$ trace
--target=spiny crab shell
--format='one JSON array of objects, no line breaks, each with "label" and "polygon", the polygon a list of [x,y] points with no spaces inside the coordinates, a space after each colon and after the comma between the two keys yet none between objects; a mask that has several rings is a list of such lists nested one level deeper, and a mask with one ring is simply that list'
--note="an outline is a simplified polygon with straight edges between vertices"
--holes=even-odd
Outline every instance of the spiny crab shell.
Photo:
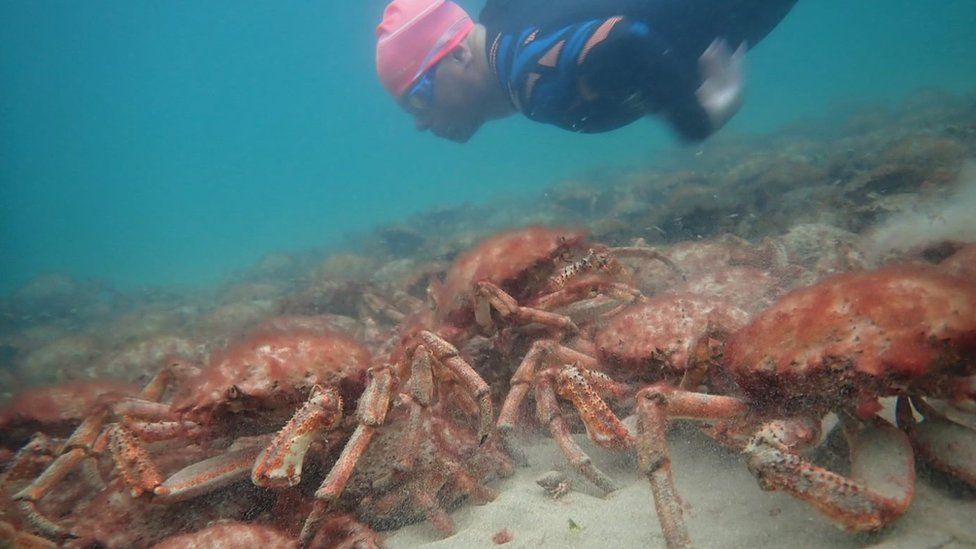
[{"label": "spiny crab shell", "polygon": [[451,265],[442,284],[435,284],[431,289],[438,306],[438,320],[446,321],[459,325],[473,322],[472,296],[475,284],[480,281],[492,282],[519,300],[539,289],[553,271],[553,262],[565,253],[585,250],[585,231],[532,226],[501,232],[483,240],[473,248],[458,257]]},{"label": "spiny crab shell", "polygon": [[210,548],[214,549],[238,547],[260,547],[264,549],[294,549],[298,547],[294,539],[268,526],[259,524],[228,521],[217,523],[202,530],[170,537],[155,545],[153,549],[167,549]]},{"label": "spiny crab shell", "polygon": [[744,325],[750,319],[747,312],[716,299],[704,299],[694,295],[665,295],[653,297],[625,309],[609,320],[605,328],[599,331],[594,341],[601,363],[627,370],[636,377],[647,379],[649,373],[660,374],[680,374],[688,365],[692,354],[700,338],[709,336],[710,332],[717,330],[730,333]]},{"label": "spiny crab shell", "polygon": [[352,403],[363,390],[371,357],[369,351],[349,336],[333,331],[318,331],[303,329],[279,330],[267,325],[256,330],[243,339],[214,354],[208,367],[186,382],[183,394],[175,399],[174,410],[195,421],[204,421],[247,410],[293,410],[293,405],[305,401],[312,386],[335,387],[346,401]]},{"label": "spiny crab shell", "polygon": [[[759,248],[740,238],[729,235],[723,235],[712,239],[681,242],[660,249],[672,262],[680,268],[680,273],[667,264],[657,261],[645,262],[641,263],[635,275],[635,282],[646,295],[652,295],[683,288],[687,291],[696,291],[695,285],[700,283],[709,284],[708,281],[697,282],[699,277],[720,277],[732,266],[771,267],[786,261],[775,256],[775,249]],[[746,274],[751,277],[756,275],[750,273]]]},{"label": "spiny crab shell", "polygon": [[971,375],[976,369],[976,284],[924,265],[906,265],[834,276],[815,285],[791,292],[733,336],[726,348],[727,365],[741,387],[757,402],[775,405],[789,411],[812,406],[833,408],[853,406],[862,417],[869,417],[879,409],[878,397],[900,393],[915,387],[932,386],[945,377]]},{"label": "spiny crab shell", "polygon": [[0,445],[5,445],[9,442],[16,445],[22,445],[34,432],[41,431],[49,435],[66,436],[79,423],[93,411],[101,396],[106,395],[135,395],[138,391],[136,387],[122,381],[104,380],[70,381],[62,384],[32,388],[17,395],[0,410]]}]

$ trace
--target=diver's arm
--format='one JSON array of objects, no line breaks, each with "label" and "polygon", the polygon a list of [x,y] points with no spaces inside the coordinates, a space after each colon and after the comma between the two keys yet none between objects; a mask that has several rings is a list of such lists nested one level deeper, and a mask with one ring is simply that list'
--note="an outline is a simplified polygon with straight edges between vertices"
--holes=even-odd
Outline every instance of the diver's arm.
[{"label": "diver's arm", "polygon": [[595,91],[601,95],[623,98],[635,93],[644,98],[646,113],[659,113],[666,119],[682,139],[692,141],[703,140],[714,132],[734,109],[723,108],[723,99],[729,96],[718,93],[727,90],[728,72],[722,72],[723,64],[722,50],[715,48],[697,65],[686,59],[676,57],[668,41],[646,23],[622,17],[609,35],[592,50],[580,68],[580,73]]},{"label": "diver's arm", "polygon": [[664,117],[683,140],[690,141],[701,141],[710,136],[717,128],[714,128],[707,112],[696,99],[694,95],[683,95],[680,100],[672,102],[662,113]]},{"label": "diver's arm", "polygon": [[746,44],[742,43],[735,52],[731,52],[725,40],[718,38],[708,47],[699,60],[702,83],[696,91],[697,100],[707,113],[714,131],[724,126],[741,107],[743,97],[744,67]]},{"label": "diver's arm", "polygon": [[699,58],[700,83],[693,93],[689,92],[687,71],[674,70],[674,83],[666,88],[671,100],[664,103],[664,115],[681,137],[691,141],[703,140],[726,124],[736,113],[742,105],[744,82],[744,64],[746,44],[742,44],[732,53],[724,39],[716,39]]}]

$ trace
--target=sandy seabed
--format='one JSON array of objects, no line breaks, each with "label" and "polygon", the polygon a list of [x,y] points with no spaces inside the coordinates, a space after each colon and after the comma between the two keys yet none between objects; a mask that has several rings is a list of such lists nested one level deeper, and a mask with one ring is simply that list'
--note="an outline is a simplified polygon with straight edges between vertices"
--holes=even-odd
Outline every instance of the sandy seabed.
[{"label": "sandy seabed", "polygon": [[[920,470],[913,503],[904,516],[884,532],[872,535],[851,535],[832,524],[807,505],[786,494],[762,491],[742,460],[732,451],[726,450],[692,428],[684,427],[671,430],[670,447],[676,485],[685,503],[685,515],[694,546],[702,548],[812,547],[945,548],[976,547],[976,495],[954,493]],[[386,538],[391,549],[419,547],[448,548],[493,547],[492,536],[506,528],[514,537],[505,547],[599,548],[664,547],[648,483],[637,475],[635,457],[609,453],[593,445],[584,435],[576,435],[576,440],[593,459],[620,487],[605,497],[580,476],[572,472],[553,440],[521,441],[530,465],[518,468],[515,475],[491,485],[501,493],[495,501],[481,506],[466,504],[452,514],[458,533],[443,540],[427,521],[403,527]],[[555,501],[534,481],[549,470],[564,471],[572,479],[574,491]]]}]

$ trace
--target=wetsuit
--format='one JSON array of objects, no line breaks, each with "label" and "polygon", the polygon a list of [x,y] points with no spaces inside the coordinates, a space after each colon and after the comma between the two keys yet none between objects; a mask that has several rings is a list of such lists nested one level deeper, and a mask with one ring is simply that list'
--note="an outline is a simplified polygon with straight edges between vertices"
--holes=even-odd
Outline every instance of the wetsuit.
[{"label": "wetsuit", "polygon": [[695,94],[702,81],[697,60],[715,38],[724,38],[732,50],[745,41],[751,48],[770,32],[795,4],[796,0],[488,0],[478,20],[487,30],[486,46],[489,64],[516,109],[534,121],[552,124],[572,131],[592,133],[613,130],[654,112],[663,115],[681,136],[691,140],[704,139],[715,130]]}]

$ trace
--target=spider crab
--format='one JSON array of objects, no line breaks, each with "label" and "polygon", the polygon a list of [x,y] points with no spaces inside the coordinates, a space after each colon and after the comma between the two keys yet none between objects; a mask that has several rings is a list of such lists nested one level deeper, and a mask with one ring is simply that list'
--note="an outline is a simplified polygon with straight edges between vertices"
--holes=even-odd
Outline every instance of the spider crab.
[{"label": "spider crab", "polygon": [[[297,547],[296,540],[269,526],[260,524],[229,521],[218,523],[198,531],[169,537],[154,545],[153,549],[183,549],[189,547],[260,547],[264,549],[293,549]],[[315,547],[329,547],[367,549],[375,549],[383,546],[379,536],[346,513],[330,517],[322,529],[322,534],[316,540]]]},{"label": "spider crab", "polygon": [[535,340],[513,377],[510,390],[498,418],[497,430],[505,441],[525,418],[519,411],[530,393],[535,397],[537,422],[549,431],[568,460],[587,480],[607,492],[615,490],[614,482],[597,467],[571,436],[570,425],[560,409],[559,396],[570,402],[578,414],[590,439],[597,445],[612,451],[632,450],[636,441],[611,406],[630,409],[636,391],[650,383],[665,381],[693,391],[703,384],[723,391],[728,384],[717,365],[726,339],[780,292],[780,278],[761,269],[741,264],[740,258],[757,254],[748,242],[730,237],[710,241],[683,243],[666,250],[668,262],[641,263],[638,267],[642,285],[657,294],[610,312],[573,341]]},{"label": "spider crab", "polygon": [[[890,266],[873,271],[842,274],[788,294],[731,337],[722,364],[741,391],[742,398],[700,393],[660,383],[643,389],[637,396],[638,428],[637,444],[640,468],[650,480],[661,526],[670,547],[690,545],[671,471],[665,436],[668,418],[683,418],[710,422],[716,439],[742,449],[762,489],[785,491],[808,503],[850,531],[875,531],[898,518],[911,502],[915,482],[913,448],[934,466],[972,484],[976,479],[976,432],[945,418],[926,405],[924,397],[971,405],[976,396],[976,285],[971,281],[946,274],[931,266]],[[851,451],[852,473],[848,478],[812,463],[797,452],[819,441],[822,417],[833,411],[840,416]],[[879,398],[897,396],[897,419],[904,432],[879,417]],[[917,424],[911,405],[925,418]]]},{"label": "spider crab", "polygon": [[8,454],[11,448],[20,450],[5,461],[4,473],[0,478],[0,489],[12,482],[33,477],[49,463],[57,451],[56,438],[67,436],[77,425],[94,410],[103,394],[134,395],[138,391],[126,383],[108,380],[93,381],[74,381],[55,385],[32,388],[17,395],[0,410],[0,449]]},{"label": "spider crab", "polygon": [[640,295],[638,291],[613,279],[623,271],[610,249],[589,243],[582,231],[534,226],[505,231],[486,238],[454,260],[442,282],[435,281],[429,292],[435,308],[432,313],[414,318],[393,352],[393,360],[401,371],[407,371],[417,352],[431,352],[437,360],[458,374],[470,393],[478,399],[479,433],[483,441],[492,429],[492,403],[487,382],[460,356],[455,344],[464,344],[477,335],[495,336],[496,342],[504,337],[498,328],[534,325],[559,334],[575,334],[580,330],[572,317],[553,310],[589,299],[600,291],[624,301],[631,301]]},{"label": "spider crab", "polygon": [[[120,476],[135,497],[145,494],[161,503],[191,498],[245,478],[251,469],[256,484],[275,487],[297,483],[305,450],[318,432],[340,428],[344,401],[360,401],[361,428],[381,421],[372,416],[376,400],[390,380],[382,372],[369,378],[371,354],[352,338],[334,331],[317,331],[285,322],[260,328],[215,355],[204,369],[177,363],[166,365],[136,398],[113,395],[104,396],[59,449],[55,459],[32,483],[13,496],[34,528],[55,539],[75,534],[52,521],[39,511],[40,501],[80,463],[109,452]],[[292,418],[263,451],[260,437],[247,444],[232,446],[231,450],[187,467],[164,479],[145,443],[176,439],[212,441],[270,432],[278,428],[294,411]],[[334,469],[352,468],[355,464],[339,460]],[[167,392],[175,393],[171,403],[160,402]],[[175,379],[179,385],[168,392]]]},{"label": "spider crab", "polygon": [[574,331],[578,329],[570,318],[550,311],[592,296],[598,290],[629,302],[640,294],[634,288],[617,280],[624,278],[624,268],[616,259],[625,256],[643,255],[666,261],[663,256],[650,250],[637,248],[613,248],[588,242],[584,231],[533,226],[505,231],[486,238],[469,251],[459,256],[448,270],[443,283],[433,285],[431,293],[436,305],[435,323],[442,329],[471,330],[474,324],[489,333],[498,319],[517,324],[537,323],[557,329]]},{"label": "spider crab", "polygon": [[[610,317],[629,304],[644,297],[631,283],[629,273],[619,260],[623,258],[641,258],[661,262],[680,276],[682,270],[662,254],[652,249],[640,247],[611,247],[589,242],[584,231],[541,227],[527,227],[507,231],[491,236],[457,258],[448,271],[443,282],[434,284],[430,291],[436,306],[434,316],[426,322],[427,331],[419,332],[461,344],[477,335],[499,336],[495,340],[506,339],[501,330],[541,327],[547,336],[558,339],[580,334],[580,324]],[[415,346],[408,335],[400,349],[411,351]],[[491,372],[493,378],[500,377],[507,383],[509,372]],[[523,330],[534,338],[539,331]],[[482,428],[486,433],[491,427],[483,424]]]},{"label": "spider crab", "polygon": [[[480,333],[498,337],[500,327],[535,325],[560,333],[575,333],[580,330],[572,317],[552,311],[560,307],[578,305],[602,294],[620,302],[631,302],[639,296],[639,291],[617,280],[623,278],[623,269],[616,259],[617,255],[646,255],[662,259],[660,255],[647,250],[615,249],[590,243],[582,231],[540,227],[524,227],[492,235],[458,257],[449,268],[443,281],[433,283],[429,293],[435,310],[414,315],[403,323],[401,333],[388,352],[391,376],[403,402],[409,411],[402,455],[409,456],[401,465],[401,470],[410,468],[421,444],[420,424],[429,423],[434,410],[441,418],[450,414],[445,406],[460,408],[465,414],[477,416],[477,441],[484,444],[493,427],[493,406],[489,384],[469,363],[455,345],[465,344]],[[300,540],[304,543],[313,536],[316,524],[338,498],[349,479],[347,475],[330,483],[329,478],[316,495],[319,501],[305,525]],[[436,527],[446,534],[454,530],[449,518],[426,494],[421,504]],[[479,500],[493,497],[487,490],[474,484],[463,473],[459,478]],[[576,312],[583,318],[601,313],[604,303],[587,310],[585,303]],[[356,447],[356,461],[366,449],[365,444]]]},{"label": "spider crab", "polygon": [[[406,491],[387,490],[401,499],[427,498],[426,509],[433,520],[438,519],[437,492],[453,480],[452,493],[488,494],[477,479],[464,470],[470,460],[456,459],[466,430],[441,418],[424,418],[406,425],[400,408],[394,410],[395,425],[384,425],[393,387],[392,371],[384,365],[376,366],[369,352],[351,338],[330,328],[327,320],[310,317],[275,318],[213,356],[206,368],[172,363],[136,398],[112,397],[104,400],[76,431],[53,464],[29,486],[14,496],[35,528],[54,538],[74,537],[125,545],[157,538],[199,523],[195,515],[181,516],[182,506],[153,507],[192,499],[249,478],[257,486],[280,489],[298,485],[307,455],[326,466],[333,449],[343,448],[317,494],[317,498],[338,498],[376,432],[383,444],[363,459],[371,473],[394,461],[404,465],[399,472],[410,472]],[[109,487],[70,516],[79,526],[100,510],[113,509],[130,521],[129,532],[109,520],[74,531],[47,519],[40,509],[61,507],[44,498],[79,462],[110,452],[119,475],[108,483]],[[280,491],[278,517],[305,517],[314,506],[299,490]],[[305,527],[306,545],[335,529],[334,511],[323,516],[323,528]],[[410,399],[427,403],[431,398],[422,371],[412,378]],[[412,440],[433,430],[451,435],[451,442],[405,445],[393,441]],[[164,478],[162,464],[187,461],[183,455],[202,456],[206,457]],[[204,448],[180,446],[177,452],[164,453],[166,439],[205,442]],[[452,469],[450,477],[424,469],[432,464]],[[423,453],[421,467],[412,468],[410,450]],[[356,415],[344,413],[344,403],[359,401]],[[220,505],[229,509],[227,519],[241,518],[237,506]],[[228,439],[234,442],[216,455],[205,447],[226,446]],[[328,441],[319,440],[322,432],[333,433]],[[171,402],[157,402],[169,392]],[[273,437],[265,434],[281,427]]]}]

